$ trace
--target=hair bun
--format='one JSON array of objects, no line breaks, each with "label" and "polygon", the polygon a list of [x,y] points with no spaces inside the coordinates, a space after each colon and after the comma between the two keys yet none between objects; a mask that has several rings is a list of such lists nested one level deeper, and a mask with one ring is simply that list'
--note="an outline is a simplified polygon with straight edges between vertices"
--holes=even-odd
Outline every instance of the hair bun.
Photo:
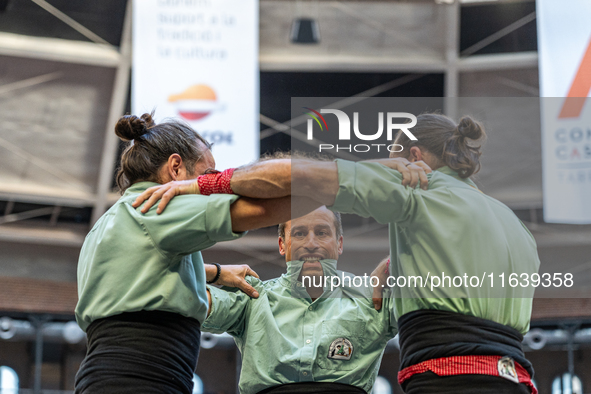
[{"label": "hair bun", "polygon": [[140,117],[133,115],[125,115],[119,119],[115,127],[115,132],[118,137],[125,141],[130,141],[138,138],[148,132],[149,128],[155,124],[152,117],[152,114],[145,113]]},{"label": "hair bun", "polygon": [[474,140],[478,140],[485,136],[485,132],[481,124],[475,121],[469,116],[464,116],[460,121],[457,127],[457,132],[461,137],[468,138]]}]

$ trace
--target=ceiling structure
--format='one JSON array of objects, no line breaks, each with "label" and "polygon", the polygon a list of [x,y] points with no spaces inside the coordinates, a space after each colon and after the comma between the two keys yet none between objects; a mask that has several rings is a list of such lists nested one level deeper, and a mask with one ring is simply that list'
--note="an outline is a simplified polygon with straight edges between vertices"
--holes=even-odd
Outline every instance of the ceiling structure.
[{"label": "ceiling structure", "polygon": [[[591,275],[591,226],[546,225],[540,218],[542,203],[538,76],[535,37],[535,6],[533,1],[298,1],[260,0],[260,68],[262,73],[306,73],[311,76],[339,73],[382,74],[381,81],[350,94],[364,96],[387,95],[435,75],[443,79],[444,110],[453,117],[470,112],[484,121],[489,137],[483,155],[483,169],[476,179],[481,189],[512,207],[520,216],[537,238],[543,263],[548,271],[555,271],[558,264],[576,269],[582,277]],[[128,110],[131,61],[131,13],[127,0],[78,1],[56,0],[10,0],[0,14],[0,216],[0,276],[75,281],[76,255],[90,226],[119,197],[114,189],[113,176],[120,144],[112,129],[118,117]],[[249,263],[266,279],[282,273],[285,266],[276,250],[276,236],[273,229],[262,229],[236,242],[218,244],[203,254],[208,261]],[[358,273],[361,260],[373,264],[388,253],[387,229],[369,220],[346,218],[345,249],[340,268]],[[319,21],[321,41],[318,45],[291,44],[289,34],[294,18],[310,17]],[[289,132],[289,118],[277,116],[261,107],[261,140]],[[496,11],[496,26],[482,16]],[[390,73],[393,80],[383,80]]]}]

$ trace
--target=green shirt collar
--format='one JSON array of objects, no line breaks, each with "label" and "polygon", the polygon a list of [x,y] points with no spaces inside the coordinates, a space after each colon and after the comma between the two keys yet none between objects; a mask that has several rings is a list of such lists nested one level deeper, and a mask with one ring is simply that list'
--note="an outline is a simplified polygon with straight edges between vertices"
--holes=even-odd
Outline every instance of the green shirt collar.
[{"label": "green shirt collar", "polygon": [[438,171],[444,174],[454,177],[454,178],[463,182],[477,189],[479,189],[478,188],[474,182],[469,178],[461,178],[458,173],[452,169],[448,166],[442,166],[444,167],[437,168],[436,171]]},{"label": "green shirt collar", "polygon": [[[292,296],[299,298],[310,298],[306,290],[306,289],[298,279],[304,263],[304,261],[299,260],[287,261],[287,272],[280,277],[281,283],[292,290]],[[325,259],[327,260],[320,260],[324,272],[324,276],[330,277],[338,275],[337,270],[337,260]],[[327,286],[325,286],[322,298],[326,297],[330,291],[330,281],[327,281]]]},{"label": "green shirt collar", "polygon": [[137,182],[133,184],[125,191],[124,195],[139,193],[140,193],[151,187],[160,185],[160,184],[153,182],[145,181],[141,181],[143,182]]}]

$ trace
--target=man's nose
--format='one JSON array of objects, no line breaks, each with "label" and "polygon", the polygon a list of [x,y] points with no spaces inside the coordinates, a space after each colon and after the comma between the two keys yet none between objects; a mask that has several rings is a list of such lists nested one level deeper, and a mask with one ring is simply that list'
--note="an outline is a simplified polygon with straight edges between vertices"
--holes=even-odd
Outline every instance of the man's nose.
[{"label": "man's nose", "polygon": [[313,250],[318,248],[319,247],[318,243],[318,239],[316,237],[313,233],[310,233],[307,238],[305,248],[309,250]]}]

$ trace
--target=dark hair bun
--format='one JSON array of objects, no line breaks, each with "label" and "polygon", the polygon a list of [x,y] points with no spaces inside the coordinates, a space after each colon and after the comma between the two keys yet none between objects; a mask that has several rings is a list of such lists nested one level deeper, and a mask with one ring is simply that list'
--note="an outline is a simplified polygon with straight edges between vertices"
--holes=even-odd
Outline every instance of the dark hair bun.
[{"label": "dark hair bun", "polygon": [[151,114],[146,113],[139,117],[132,115],[125,115],[119,119],[115,127],[115,132],[118,137],[125,141],[128,141],[136,139],[147,133],[150,127],[154,126],[154,122]]},{"label": "dark hair bun", "polygon": [[484,137],[485,133],[483,128],[481,124],[475,121],[469,116],[464,116],[460,121],[457,127],[457,133],[462,137],[474,140],[478,140]]}]

